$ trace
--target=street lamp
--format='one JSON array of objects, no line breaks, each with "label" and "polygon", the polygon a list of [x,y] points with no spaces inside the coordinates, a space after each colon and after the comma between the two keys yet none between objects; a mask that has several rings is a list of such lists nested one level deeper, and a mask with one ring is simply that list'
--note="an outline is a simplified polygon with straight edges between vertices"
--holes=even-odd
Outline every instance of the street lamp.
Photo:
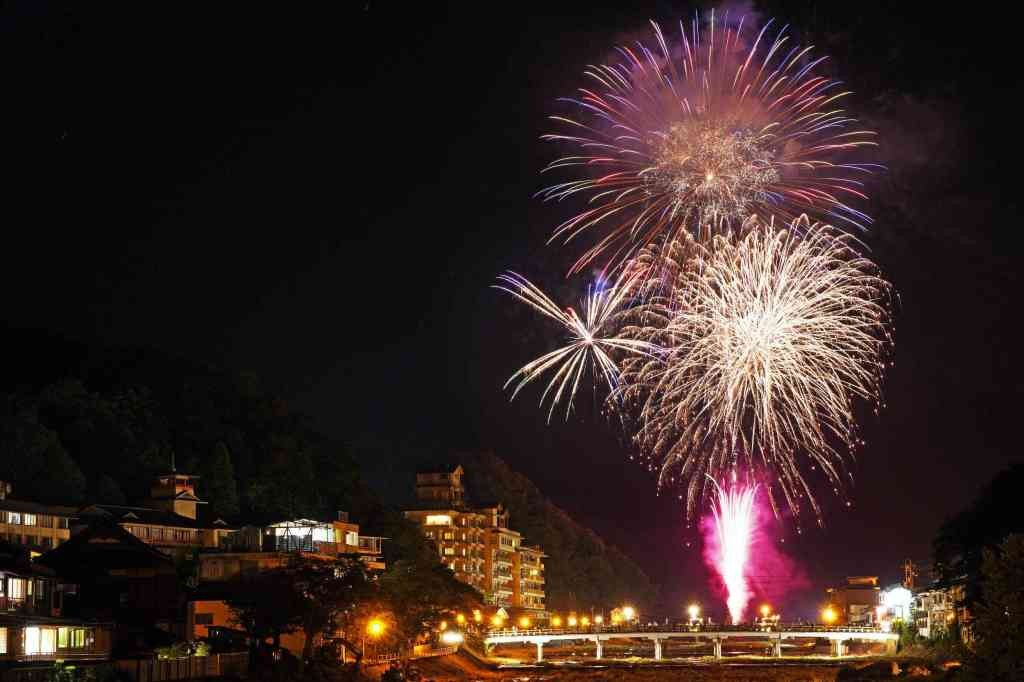
[{"label": "street lamp", "polygon": [[585,628],[590,626],[590,620],[588,617],[584,616],[583,616],[580,621],[581,626]]},{"label": "street lamp", "polygon": [[767,619],[771,612],[771,608],[769,604],[765,604],[760,607],[760,611],[762,618]]},{"label": "street lamp", "polygon": [[622,616],[627,622],[631,622],[635,619],[637,615],[636,610],[631,606],[627,605],[622,607]]},{"label": "street lamp", "polygon": [[526,616],[524,616],[519,619],[519,626],[524,629],[530,627],[531,623],[530,619]]},{"label": "street lamp", "polygon": [[372,639],[378,639],[384,633],[386,626],[383,620],[379,618],[373,618],[366,624],[365,633],[362,639],[362,655],[366,656],[366,634],[370,635]]},{"label": "street lamp", "polygon": [[562,623],[562,618],[556,615],[552,617],[551,621],[551,625],[556,628],[561,627]]},{"label": "street lamp", "polygon": [[689,605],[688,609],[687,609],[690,621],[695,621],[699,618],[700,612],[700,606],[695,603]]},{"label": "street lamp", "polygon": [[822,612],[821,616],[824,623],[828,625],[831,625],[835,623],[838,617],[836,610],[831,606],[827,606]]},{"label": "street lamp", "polygon": [[576,627],[577,625],[577,619],[575,615],[570,615],[568,618],[567,623],[569,627]]},{"label": "street lamp", "polygon": [[456,615],[456,620],[459,625],[461,625],[465,624],[466,620],[465,616],[461,613],[460,613]]},{"label": "street lamp", "polygon": [[504,620],[500,616],[496,614],[491,619],[491,624],[493,627],[498,628],[502,626]]},{"label": "street lamp", "polygon": [[382,635],[386,627],[384,622],[378,618],[374,618],[369,621],[366,627],[366,633],[376,638]]}]

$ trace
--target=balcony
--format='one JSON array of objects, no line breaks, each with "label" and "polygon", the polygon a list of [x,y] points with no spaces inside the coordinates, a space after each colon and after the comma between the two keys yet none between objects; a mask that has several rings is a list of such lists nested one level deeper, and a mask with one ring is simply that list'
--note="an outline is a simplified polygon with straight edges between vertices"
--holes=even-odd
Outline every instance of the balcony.
[{"label": "balcony", "polygon": [[378,555],[382,554],[382,543],[385,538],[372,536],[364,536],[360,535],[359,540],[359,553],[366,554]]}]

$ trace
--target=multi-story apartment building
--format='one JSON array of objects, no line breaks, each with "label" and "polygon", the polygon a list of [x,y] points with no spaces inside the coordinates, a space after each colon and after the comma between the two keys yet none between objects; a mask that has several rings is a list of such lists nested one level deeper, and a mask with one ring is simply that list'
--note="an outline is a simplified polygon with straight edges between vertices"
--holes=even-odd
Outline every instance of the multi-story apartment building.
[{"label": "multi-story apartment building", "polygon": [[39,504],[34,502],[15,500],[9,497],[13,487],[8,483],[0,480],[0,539],[24,547],[37,554],[58,546],[70,537],[70,526],[78,511],[72,507]]},{"label": "multi-story apartment building", "polygon": [[545,584],[543,560],[546,556],[539,547],[521,546],[518,553],[519,561],[518,580],[516,585],[517,591],[513,597],[514,602],[519,603],[524,608],[545,610]]},{"label": "multi-story apartment building", "polygon": [[500,504],[468,506],[463,479],[464,471],[460,464],[450,468],[421,472],[416,475],[417,506],[404,512],[405,516],[421,526],[425,535],[437,548],[439,558],[454,571],[457,578],[481,592],[487,602],[496,606],[544,610],[543,552],[537,547],[523,547],[521,534],[510,528],[508,511]]}]

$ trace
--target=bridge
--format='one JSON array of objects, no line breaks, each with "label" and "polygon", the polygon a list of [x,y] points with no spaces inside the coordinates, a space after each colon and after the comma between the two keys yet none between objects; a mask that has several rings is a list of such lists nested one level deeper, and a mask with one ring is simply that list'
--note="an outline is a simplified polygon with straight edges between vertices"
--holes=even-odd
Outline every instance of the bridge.
[{"label": "bridge", "polygon": [[782,657],[782,642],[786,639],[829,639],[832,656],[846,655],[848,641],[884,642],[888,653],[895,653],[898,634],[867,627],[831,627],[794,624],[763,629],[724,629],[706,630],[685,626],[649,626],[577,629],[556,629],[496,630],[490,632],[482,639],[488,650],[498,644],[535,644],[537,662],[543,661],[543,646],[550,642],[591,641],[596,645],[596,660],[603,657],[604,642],[614,639],[646,639],[654,642],[654,660],[661,660],[663,642],[670,639],[687,639],[697,642],[706,641],[712,643],[715,659],[721,659],[723,642],[730,640],[762,640],[770,643],[774,657]]}]

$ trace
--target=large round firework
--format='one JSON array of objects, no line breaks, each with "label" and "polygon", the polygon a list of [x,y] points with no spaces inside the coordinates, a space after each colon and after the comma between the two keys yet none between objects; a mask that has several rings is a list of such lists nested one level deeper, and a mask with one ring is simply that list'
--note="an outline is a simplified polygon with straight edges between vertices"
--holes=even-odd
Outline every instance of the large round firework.
[{"label": "large round firework", "polygon": [[839,104],[849,92],[837,81],[817,72],[825,57],[812,57],[812,48],[792,44],[784,29],[776,30],[770,21],[757,31],[744,26],[744,21],[717,20],[712,12],[709,23],[680,24],[680,37],[674,45],[653,21],[654,39],[652,47],[639,43],[618,48],[622,62],[591,67],[585,72],[591,83],[566,100],[573,107],[566,114],[552,117],[563,130],[543,136],[570,149],[545,171],[569,170],[571,177],[540,192],[547,199],[562,200],[578,194],[587,197],[587,208],[562,224],[552,238],[568,241],[587,231],[597,239],[572,267],[575,273],[602,255],[612,265],[626,262],[638,248],[653,242],[670,243],[687,231],[726,232],[754,214],[766,221],[772,215],[788,222],[802,213],[831,224],[861,228],[871,220],[851,204],[863,199],[862,180],[874,166],[861,157],[874,144],[872,132],[861,129]]},{"label": "large round firework", "polygon": [[624,411],[637,414],[635,441],[651,466],[660,469],[660,484],[679,481],[686,486],[689,512],[707,491],[707,482],[738,466],[762,481],[777,512],[781,500],[797,515],[804,501],[821,516],[802,466],[819,469],[836,489],[844,484],[846,456],[859,444],[854,413],[856,402],[879,403],[880,383],[891,341],[888,324],[892,289],[870,261],[857,254],[849,235],[801,216],[785,228],[751,218],[737,235],[715,236],[706,246],[686,237],[665,247],[650,246],[629,266],[634,275],[645,267],[650,274],[636,291],[636,304],[619,315],[619,336],[658,345],[660,353],[622,358],[618,392]]}]

